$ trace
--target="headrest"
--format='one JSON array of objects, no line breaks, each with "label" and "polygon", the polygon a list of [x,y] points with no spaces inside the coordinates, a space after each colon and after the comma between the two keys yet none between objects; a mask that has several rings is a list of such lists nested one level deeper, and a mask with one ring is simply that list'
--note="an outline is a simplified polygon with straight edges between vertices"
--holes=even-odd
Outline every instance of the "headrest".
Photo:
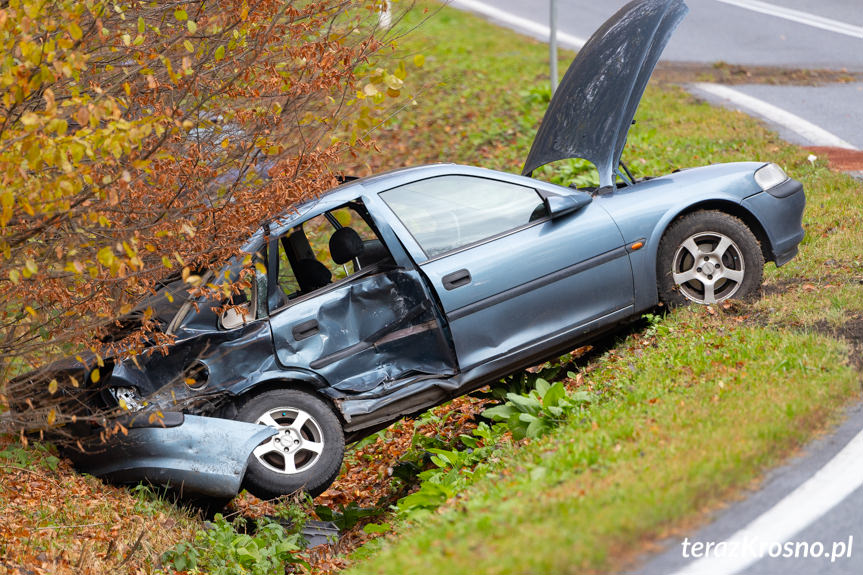
[{"label": "headrest", "polygon": [[325,286],[331,282],[332,275],[329,269],[323,264],[316,259],[308,258],[300,260],[295,267],[295,276],[302,292],[310,292]]},{"label": "headrest", "polygon": [[358,233],[350,227],[344,227],[337,230],[331,237],[329,241],[329,247],[331,256],[334,262],[339,265],[344,264],[360,256],[363,251],[363,242]]}]

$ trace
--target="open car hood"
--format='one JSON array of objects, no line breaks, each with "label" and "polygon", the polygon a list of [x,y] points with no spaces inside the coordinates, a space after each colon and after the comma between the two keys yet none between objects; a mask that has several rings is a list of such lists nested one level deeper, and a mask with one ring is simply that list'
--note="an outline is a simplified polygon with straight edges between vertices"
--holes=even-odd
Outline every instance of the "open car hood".
[{"label": "open car hood", "polygon": [[601,186],[612,186],[629,128],[649,78],[672,33],[689,10],[682,0],[634,0],[622,8],[601,26],[586,43],[570,66],[551,101],[535,138],[522,173],[528,175],[541,166],[561,159],[582,158],[592,162],[598,169]]}]

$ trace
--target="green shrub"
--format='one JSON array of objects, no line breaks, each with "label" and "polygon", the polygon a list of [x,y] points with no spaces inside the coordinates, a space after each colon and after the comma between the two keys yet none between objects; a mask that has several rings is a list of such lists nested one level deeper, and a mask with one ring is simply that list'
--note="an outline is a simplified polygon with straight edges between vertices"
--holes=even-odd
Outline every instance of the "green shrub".
[{"label": "green shrub", "polygon": [[257,528],[252,536],[237,530],[244,522],[239,518],[232,523],[217,513],[212,523],[205,529],[198,531],[194,542],[180,542],[161,556],[162,564],[178,571],[198,570],[213,575],[270,575],[274,573],[283,573],[285,565],[291,563],[305,563],[295,554],[304,548],[304,540],[299,532],[288,531],[282,524],[270,519],[257,520]]},{"label": "green shrub", "polygon": [[582,411],[593,399],[590,393],[585,391],[567,392],[561,381],[551,385],[545,379],[537,379],[535,388],[526,394],[506,393],[506,403],[484,410],[483,416],[496,421],[504,422],[517,440],[525,437],[534,438],[545,434],[576,413]]}]

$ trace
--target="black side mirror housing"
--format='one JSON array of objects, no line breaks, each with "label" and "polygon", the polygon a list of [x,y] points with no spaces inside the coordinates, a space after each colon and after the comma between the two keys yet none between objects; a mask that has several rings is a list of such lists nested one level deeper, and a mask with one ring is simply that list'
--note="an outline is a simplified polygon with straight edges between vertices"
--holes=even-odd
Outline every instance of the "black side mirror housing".
[{"label": "black side mirror housing", "polygon": [[568,214],[581,209],[592,202],[592,196],[586,192],[574,191],[566,195],[549,195],[544,198],[544,202],[546,206],[547,212],[552,219]]}]

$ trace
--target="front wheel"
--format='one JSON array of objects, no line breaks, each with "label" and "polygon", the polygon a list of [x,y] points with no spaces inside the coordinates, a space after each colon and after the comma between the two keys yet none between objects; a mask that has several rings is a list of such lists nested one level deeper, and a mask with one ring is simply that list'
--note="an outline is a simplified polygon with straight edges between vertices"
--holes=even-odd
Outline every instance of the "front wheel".
[{"label": "front wheel", "polygon": [[758,241],[748,227],[738,218],[720,211],[699,211],[683,217],[670,226],[661,242],[657,262],[659,300],[671,306],[683,304],[689,301],[701,304],[713,304],[732,298],[743,299],[756,293],[760,288],[763,273],[764,259]]},{"label": "front wheel", "polygon": [[269,499],[303,490],[315,497],[327,489],[339,473],[344,451],[344,436],[340,422],[328,405],[320,399],[306,392],[288,389],[279,389],[265,392],[251,398],[239,407],[237,414],[239,420],[274,427],[279,432],[254,449],[248,464],[244,485],[251,493],[263,499]]}]

